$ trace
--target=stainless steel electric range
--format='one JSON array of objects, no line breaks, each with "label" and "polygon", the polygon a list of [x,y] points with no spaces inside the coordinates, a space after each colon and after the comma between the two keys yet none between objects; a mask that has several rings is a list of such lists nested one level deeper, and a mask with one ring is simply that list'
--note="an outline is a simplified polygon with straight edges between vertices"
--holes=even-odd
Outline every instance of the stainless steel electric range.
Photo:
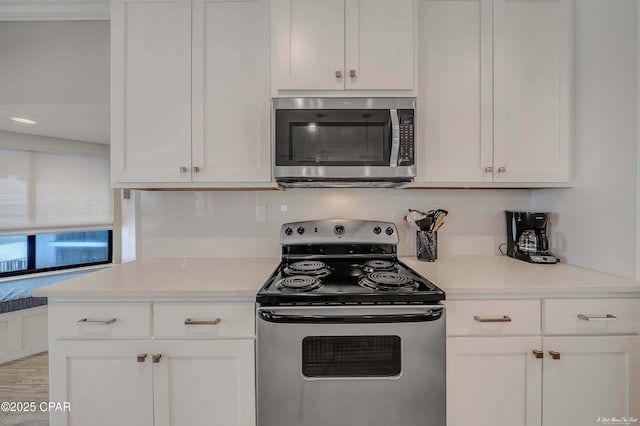
[{"label": "stainless steel electric range", "polygon": [[258,426],[387,426],[391,424],[402,426],[445,426],[445,310],[441,302],[446,296],[441,289],[397,259],[398,234],[394,223],[354,220],[325,220],[290,223],[281,227],[282,262],[257,294],[257,382]]}]

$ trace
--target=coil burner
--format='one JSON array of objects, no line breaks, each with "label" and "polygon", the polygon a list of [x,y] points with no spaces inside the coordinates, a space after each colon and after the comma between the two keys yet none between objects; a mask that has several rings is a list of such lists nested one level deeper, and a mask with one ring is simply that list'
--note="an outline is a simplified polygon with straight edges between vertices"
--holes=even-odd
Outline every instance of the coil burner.
[{"label": "coil burner", "polygon": [[275,283],[276,287],[281,290],[289,290],[298,292],[304,292],[313,290],[321,286],[321,281],[315,277],[306,275],[294,275],[283,278]]},{"label": "coil burner", "polygon": [[366,274],[360,278],[359,283],[361,286],[383,291],[400,290],[414,290],[418,288],[418,283],[411,278],[405,275],[393,272],[381,271],[383,272],[374,272]]},{"label": "coil burner", "polygon": [[363,270],[368,273],[374,272],[387,271],[393,271],[397,269],[397,264],[394,262],[385,260],[381,260],[377,259],[378,260],[371,260],[365,263],[362,267]]},{"label": "coil burner", "polygon": [[314,276],[320,278],[328,275],[332,272],[324,262],[312,260],[308,261],[300,261],[289,264],[285,266],[284,270],[285,274],[290,275],[299,275]]}]

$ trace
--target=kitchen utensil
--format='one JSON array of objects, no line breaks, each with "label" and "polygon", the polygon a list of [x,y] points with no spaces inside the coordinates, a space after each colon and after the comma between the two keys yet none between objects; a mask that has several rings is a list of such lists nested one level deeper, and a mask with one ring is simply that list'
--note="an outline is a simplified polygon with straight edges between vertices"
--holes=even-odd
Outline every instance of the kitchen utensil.
[{"label": "kitchen utensil", "polygon": [[433,218],[429,216],[426,217],[416,222],[417,227],[419,231],[426,231],[430,229],[433,223]]},{"label": "kitchen utensil", "polygon": [[[438,209],[434,211],[433,216],[433,222],[429,231],[433,231],[437,230],[440,225],[441,227],[444,220],[444,219],[448,213],[448,211],[442,209]],[[438,218],[443,218],[441,219]]]},{"label": "kitchen utensil", "polygon": [[440,214],[436,219],[434,224],[433,227],[433,231],[437,231],[444,223],[446,218],[446,214]]}]

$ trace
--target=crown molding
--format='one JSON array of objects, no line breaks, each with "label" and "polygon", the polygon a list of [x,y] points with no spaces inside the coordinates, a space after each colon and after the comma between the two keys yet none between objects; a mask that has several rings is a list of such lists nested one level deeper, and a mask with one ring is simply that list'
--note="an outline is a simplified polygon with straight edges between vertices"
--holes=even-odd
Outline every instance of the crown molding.
[{"label": "crown molding", "polygon": [[109,0],[0,0],[0,21],[42,21],[75,20],[110,20],[110,7]]}]

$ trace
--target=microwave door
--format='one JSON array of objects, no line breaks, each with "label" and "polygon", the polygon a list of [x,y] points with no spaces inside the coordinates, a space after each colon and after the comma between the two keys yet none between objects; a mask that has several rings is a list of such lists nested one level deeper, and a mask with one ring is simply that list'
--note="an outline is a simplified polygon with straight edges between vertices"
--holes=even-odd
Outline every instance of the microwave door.
[{"label": "microwave door", "polygon": [[[394,135],[389,110],[276,110],[276,166],[308,166],[319,167],[336,166],[341,167],[384,166],[388,167],[393,162],[397,163],[397,151],[393,159],[391,153]],[[396,128],[395,137],[399,136]]]}]

